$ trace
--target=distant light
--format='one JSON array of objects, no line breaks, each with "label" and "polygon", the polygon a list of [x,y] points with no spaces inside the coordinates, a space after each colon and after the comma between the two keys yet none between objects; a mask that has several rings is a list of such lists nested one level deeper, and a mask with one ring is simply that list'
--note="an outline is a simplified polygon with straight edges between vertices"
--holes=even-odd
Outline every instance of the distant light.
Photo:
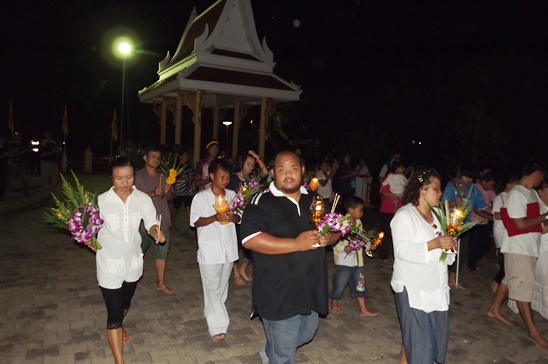
[{"label": "distant light", "polygon": [[418,144],[422,144],[421,140],[420,142],[419,140]]},{"label": "distant light", "polygon": [[297,19],[296,18],[293,22],[293,26],[296,28],[300,27],[301,24],[299,20]]},{"label": "distant light", "polygon": [[119,44],[118,48],[120,52],[121,53],[125,55],[131,54],[130,53],[132,48],[130,44],[126,42],[123,42]]},{"label": "distant light", "polygon": [[253,124],[253,121],[255,120],[251,119],[250,124]]},{"label": "distant light", "polygon": [[415,140],[412,140],[412,144],[415,144],[416,143]]},{"label": "distant light", "polygon": [[32,148],[32,152],[38,153],[39,152],[39,148]]},{"label": "distant light", "polygon": [[228,126],[232,124],[232,121],[223,121],[222,123],[226,126]]}]

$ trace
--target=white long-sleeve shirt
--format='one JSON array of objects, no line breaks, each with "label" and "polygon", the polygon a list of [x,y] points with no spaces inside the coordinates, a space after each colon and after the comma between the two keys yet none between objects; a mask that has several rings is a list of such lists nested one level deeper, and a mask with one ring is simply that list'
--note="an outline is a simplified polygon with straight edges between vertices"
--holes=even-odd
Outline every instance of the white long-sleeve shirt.
[{"label": "white long-sleeve shirt", "polygon": [[156,211],[150,197],[146,194],[133,187],[133,191],[127,198],[125,204],[112,188],[98,196],[98,202],[101,219],[104,219],[104,223],[98,234],[98,240],[102,247],[96,254],[97,272],[97,278],[101,287],[112,289],[120,288],[125,277],[131,275],[130,279],[137,279],[142,275],[143,265],[143,255],[141,249],[141,236],[139,232],[139,226],[142,219],[148,232],[156,222]]},{"label": "white long-sleeve shirt", "polygon": [[439,261],[443,249],[435,249],[428,251],[427,243],[437,237],[436,232],[440,230],[440,223],[434,215],[435,229],[426,222],[412,204],[407,204],[397,211],[391,223],[395,259],[393,275],[391,281],[391,286],[395,292],[402,292],[406,287],[408,294],[410,307],[427,312],[448,310],[449,302],[449,292],[447,272],[447,264],[451,264],[454,260],[454,254],[448,254],[445,264]]}]

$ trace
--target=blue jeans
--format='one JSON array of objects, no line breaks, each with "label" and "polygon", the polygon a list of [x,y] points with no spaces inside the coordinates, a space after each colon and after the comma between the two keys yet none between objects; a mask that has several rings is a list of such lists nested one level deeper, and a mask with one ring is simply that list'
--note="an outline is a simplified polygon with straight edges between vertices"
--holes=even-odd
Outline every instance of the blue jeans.
[{"label": "blue jeans", "polygon": [[364,272],[363,267],[359,267],[357,266],[353,267],[338,265],[337,266],[332,278],[332,289],[330,295],[330,299],[337,300],[342,300],[344,290],[347,284],[350,288],[352,298],[356,298],[360,297],[364,298],[368,298],[368,291],[364,281]]},{"label": "blue jeans", "polygon": [[319,322],[318,313],[312,311],[310,315],[297,315],[285,320],[278,321],[262,319],[267,342],[260,352],[260,354],[263,364],[292,364],[296,363],[296,352],[297,348],[311,341],[317,331]]}]

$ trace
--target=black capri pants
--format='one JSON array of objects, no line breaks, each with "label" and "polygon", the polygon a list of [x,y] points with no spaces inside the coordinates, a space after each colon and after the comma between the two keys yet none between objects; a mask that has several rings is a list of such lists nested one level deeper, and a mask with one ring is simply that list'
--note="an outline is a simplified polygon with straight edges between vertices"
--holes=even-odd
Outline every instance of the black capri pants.
[{"label": "black capri pants", "polygon": [[107,330],[114,330],[122,327],[122,324],[124,316],[124,311],[129,309],[133,295],[134,295],[138,282],[126,282],[124,281],[121,288],[115,289],[109,289],[100,287],[107,309]]}]

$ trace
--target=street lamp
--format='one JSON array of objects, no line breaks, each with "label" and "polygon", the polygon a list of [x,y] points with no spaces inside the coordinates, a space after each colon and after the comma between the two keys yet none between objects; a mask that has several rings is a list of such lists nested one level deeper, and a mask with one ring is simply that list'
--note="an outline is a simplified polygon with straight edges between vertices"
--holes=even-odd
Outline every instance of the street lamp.
[{"label": "street lamp", "polygon": [[[126,76],[125,67],[126,63],[126,59],[132,56],[134,51],[134,47],[133,43],[131,39],[127,37],[120,37],[114,41],[112,49],[114,54],[117,58],[121,58],[123,62],[122,75],[122,90],[121,99],[120,122],[120,144],[123,145],[123,132],[124,112],[125,92]],[[130,139],[130,131],[129,118],[128,121],[128,139]]]},{"label": "street lamp", "polygon": [[226,152],[225,151],[225,156],[226,158],[228,154],[228,150],[229,144],[228,146],[229,141],[229,137],[228,130],[229,127],[232,123],[232,121],[225,121],[221,122],[226,126],[226,142],[225,146]]}]

